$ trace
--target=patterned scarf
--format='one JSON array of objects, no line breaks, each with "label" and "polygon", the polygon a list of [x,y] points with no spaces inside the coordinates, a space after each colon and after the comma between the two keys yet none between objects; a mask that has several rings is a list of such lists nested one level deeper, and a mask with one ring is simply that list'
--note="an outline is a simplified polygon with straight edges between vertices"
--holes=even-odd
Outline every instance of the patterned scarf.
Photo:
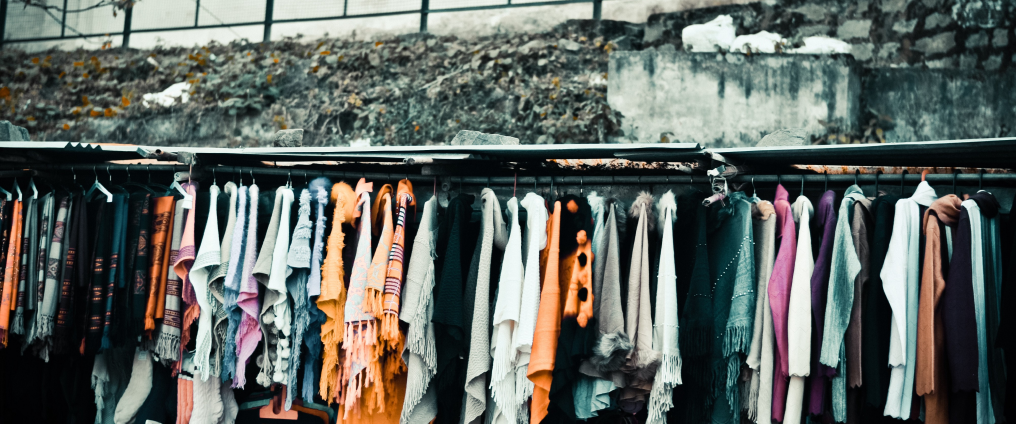
[{"label": "patterned scarf", "polygon": [[53,333],[57,303],[59,296],[58,288],[62,269],[62,262],[66,256],[64,241],[68,221],[70,206],[70,196],[62,196],[59,201],[59,206],[54,225],[52,239],[48,254],[44,290],[40,308],[36,322],[37,331],[36,337],[40,344],[38,348],[38,354],[44,361],[48,361],[51,342],[50,338]]},{"label": "patterned scarf", "polygon": [[[123,287],[120,259],[124,254],[124,236],[126,232],[127,216],[127,200],[124,196],[116,195],[114,199],[113,233],[106,280],[107,284],[105,318],[101,342],[101,349],[108,349],[112,345],[110,337],[111,329],[113,327],[114,311],[113,307],[116,295],[117,290]],[[123,320],[119,316],[117,320]]]},{"label": "patterned scarf", "polygon": [[22,353],[32,344],[39,340],[40,329],[39,324],[43,299],[45,295],[47,262],[52,239],[55,216],[55,193],[51,192],[44,195],[42,200],[38,247],[33,264],[35,275],[34,290],[28,290],[29,297],[27,307],[31,308],[36,312],[27,317],[26,329],[28,333],[22,348]]},{"label": "patterned scarf", "polygon": [[184,202],[176,202],[169,247],[167,254],[167,259],[163,264],[162,272],[166,281],[165,290],[165,296],[161,301],[164,306],[163,310],[162,321],[157,327],[157,335],[153,352],[165,364],[176,363],[180,358],[181,334],[182,322],[181,307],[182,281],[175,272],[169,272],[169,265],[175,263],[179,253],[183,230],[183,223],[189,211],[184,208]]},{"label": "patterned scarf", "polygon": [[392,199],[392,188],[391,184],[384,184],[376,196],[371,212],[372,228],[374,236],[378,237],[378,243],[370,265],[366,290],[362,308],[377,319],[381,319],[383,306],[382,306],[388,260],[393,238]]},{"label": "patterned scarf", "polygon": [[[181,293],[183,316],[181,340],[181,350],[189,343],[191,336],[191,326],[200,314],[200,308],[196,296],[195,290],[190,280],[189,274],[196,256],[195,227],[195,211],[192,209],[187,212],[183,228],[182,236],[176,259],[172,264],[173,270],[182,283]],[[197,183],[187,183],[182,185],[192,199],[196,199]]]},{"label": "patterned scarf", "polygon": [[53,352],[58,354],[66,352],[72,344],[73,330],[71,323],[76,311],[74,302],[76,287],[80,284],[76,270],[80,268],[79,264],[84,258],[78,258],[79,253],[85,252],[84,241],[87,236],[87,205],[80,194],[76,194],[72,201],[72,213],[66,233],[67,237],[67,246],[65,250],[63,274],[60,284],[60,294],[53,337]]},{"label": "patterned scarf", "polygon": [[16,303],[12,306],[15,310],[15,314],[11,323],[11,331],[15,334],[24,334],[24,313],[29,280],[34,283],[34,269],[32,265],[34,261],[38,238],[38,212],[35,198],[29,198],[24,201],[21,240],[20,261],[17,269],[18,279],[18,285],[16,299]]},{"label": "patterned scarf", "polygon": [[[344,394],[344,418],[348,417],[350,411],[356,409],[354,414],[367,413],[383,407],[384,391],[378,378],[381,372],[377,349],[377,326],[375,318],[361,307],[364,302],[369,278],[371,238],[371,221],[369,213],[369,193],[372,189],[372,185],[361,178],[356,190],[358,202],[354,219],[359,218],[359,228],[355,260],[350,278],[348,295],[344,311],[345,333],[342,346],[345,352],[340,384],[347,386]],[[374,389],[367,400],[367,411],[360,410],[360,400],[363,389],[372,385]]]},{"label": "patterned scarf", "polygon": [[106,270],[108,257],[111,247],[112,219],[115,213],[116,203],[108,204],[105,199],[93,200],[95,210],[93,228],[96,228],[94,243],[94,254],[91,267],[91,280],[89,284],[88,301],[88,310],[85,339],[85,354],[94,354],[100,350],[102,333],[105,322],[107,295],[106,291],[108,284]]},{"label": "patterned scarf", "polygon": [[12,293],[15,289],[15,281],[20,261],[22,204],[22,201],[14,201],[13,211],[11,215],[11,228],[9,240],[10,240],[5,263],[4,276],[2,291],[0,295],[0,345],[6,347],[8,342],[10,313],[11,309]]},{"label": "patterned scarf", "polygon": [[130,311],[130,335],[133,340],[144,334],[145,326],[145,318],[149,293],[149,261],[152,196],[148,193],[143,193],[136,199],[132,200],[130,224],[132,235],[130,243],[129,264],[124,264],[131,266],[131,286],[128,310]]},{"label": "patterned scarf", "polygon": [[407,206],[415,206],[416,202],[413,194],[411,181],[404,179],[399,182],[396,198],[398,205],[397,218],[389,256],[384,289],[383,310],[381,328],[381,336],[386,345],[386,350],[390,350],[401,356],[404,341],[399,329],[399,306],[402,284],[404,276],[404,266],[407,210]]},{"label": "patterned scarf", "polygon": [[[0,197],[0,232],[2,232],[0,240],[0,265],[6,265],[8,250],[10,231],[12,230],[11,209],[13,202],[9,201],[4,198]],[[4,274],[6,275],[4,267],[0,266],[0,294],[2,294]]]},{"label": "patterned scarf", "polygon": [[144,329],[147,336],[151,338],[156,327],[155,320],[163,317],[166,286],[166,265],[169,252],[170,233],[172,229],[175,199],[171,196],[165,196],[154,199],[154,217],[152,225],[148,275],[149,279],[148,294],[144,324]]}]

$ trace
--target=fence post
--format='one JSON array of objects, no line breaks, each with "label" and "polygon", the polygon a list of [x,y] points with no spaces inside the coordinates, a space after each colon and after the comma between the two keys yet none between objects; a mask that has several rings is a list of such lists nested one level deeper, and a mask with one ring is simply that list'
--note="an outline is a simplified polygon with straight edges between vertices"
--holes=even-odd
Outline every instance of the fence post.
[{"label": "fence post", "polygon": [[4,39],[8,1],[9,0],[0,0],[0,49],[2,49],[4,44]]},{"label": "fence post", "polygon": [[427,32],[428,26],[429,4],[429,0],[422,0],[420,15],[420,32],[423,33]]},{"label": "fence post", "polygon": [[602,0],[593,0],[593,19],[597,21],[601,21],[602,9]]},{"label": "fence post", "polygon": [[61,20],[61,31],[60,36],[63,37],[65,36],[66,24],[67,13],[68,5],[68,0],[64,0],[63,3],[63,8]]},{"label": "fence post", "polygon": [[263,42],[266,43],[270,42],[271,34],[271,28],[273,21],[274,0],[266,0],[266,8],[264,24]]},{"label": "fence post", "polygon": [[125,49],[129,48],[133,7],[133,3],[127,3],[124,11],[125,13],[125,17],[123,33],[122,46]]}]

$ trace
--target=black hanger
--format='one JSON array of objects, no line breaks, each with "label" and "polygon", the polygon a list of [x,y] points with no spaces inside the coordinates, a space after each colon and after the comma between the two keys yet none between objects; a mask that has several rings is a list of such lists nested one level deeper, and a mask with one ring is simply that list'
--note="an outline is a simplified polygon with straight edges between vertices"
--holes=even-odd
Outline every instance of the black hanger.
[{"label": "black hanger", "polygon": [[804,187],[805,175],[803,174],[801,174],[801,189],[800,196],[804,197]]},{"label": "black hanger", "polygon": [[875,196],[878,196],[879,190],[879,176],[883,173],[882,170],[877,170],[876,174],[875,175]]},{"label": "black hanger", "polygon": [[981,190],[983,189],[983,180],[984,170],[983,168],[979,170],[979,184],[978,189]]},{"label": "black hanger", "polygon": [[959,194],[957,191],[957,178],[959,171],[960,170],[954,170],[953,173],[953,188],[952,192],[957,195]]},{"label": "black hanger", "polygon": [[904,169],[901,174],[901,190],[900,197],[904,197],[904,188],[905,178],[908,173],[909,173],[908,170]]}]

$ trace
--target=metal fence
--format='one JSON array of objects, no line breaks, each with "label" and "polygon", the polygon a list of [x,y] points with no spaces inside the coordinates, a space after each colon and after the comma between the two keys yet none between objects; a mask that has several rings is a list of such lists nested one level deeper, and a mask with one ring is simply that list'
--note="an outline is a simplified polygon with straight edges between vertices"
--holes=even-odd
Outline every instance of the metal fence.
[{"label": "metal fence", "polygon": [[137,33],[263,26],[263,41],[270,41],[273,24],[337,20],[356,18],[378,18],[402,15],[419,15],[419,32],[426,32],[430,14],[584,3],[593,5],[592,19],[600,20],[603,0],[319,0],[150,0],[136,1],[134,5],[123,10],[113,11],[109,0],[48,0],[47,5],[40,5],[38,0],[32,1],[33,5],[26,7],[24,2],[12,0],[0,0],[0,49],[6,43],[57,41],[85,38],[103,38],[122,37],[122,47],[129,47],[131,33]]}]

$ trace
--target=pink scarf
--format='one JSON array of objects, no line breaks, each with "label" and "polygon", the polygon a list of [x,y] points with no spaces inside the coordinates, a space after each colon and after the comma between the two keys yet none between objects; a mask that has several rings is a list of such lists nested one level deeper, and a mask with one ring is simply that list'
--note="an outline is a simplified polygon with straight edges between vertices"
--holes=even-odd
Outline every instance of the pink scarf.
[{"label": "pink scarf", "polygon": [[777,188],[774,204],[777,217],[777,238],[782,238],[768,287],[768,292],[773,321],[776,344],[775,368],[778,372],[774,377],[772,412],[772,419],[782,422],[786,408],[786,401],[789,373],[788,347],[789,341],[787,316],[789,306],[790,290],[796,257],[796,230],[787,190],[780,184]]},{"label": "pink scarf", "polygon": [[[200,311],[193,286],[189,278],[189,274],[196,256],[194,229],[195,225],[195,210],[192,205],[191,211],[187,214],[177,258],[173,265],[174,271],[183,282],[182,289],[182,299],[184,306],[181,340],[181,352],[189,342],[191,334],[190,327],[199,315]],[[197,183],[188,183],[183,186],[192,199],[196,199]]]},{"label": "pink scarf", "polygon": [[242,389],[245,384],[245,368],[248,360],[256,348],[262,337],[259,321],[260,307],[258,296],[259,285],[253,275],[253,270],[256,259],[258,204],[258,187],[253,183],[249,189],[250,208],[248,218],[246,249],[241,280],[241,287],[237,302],[243,313],[236,337],[237,355],[237,364],[233,387]]}]

